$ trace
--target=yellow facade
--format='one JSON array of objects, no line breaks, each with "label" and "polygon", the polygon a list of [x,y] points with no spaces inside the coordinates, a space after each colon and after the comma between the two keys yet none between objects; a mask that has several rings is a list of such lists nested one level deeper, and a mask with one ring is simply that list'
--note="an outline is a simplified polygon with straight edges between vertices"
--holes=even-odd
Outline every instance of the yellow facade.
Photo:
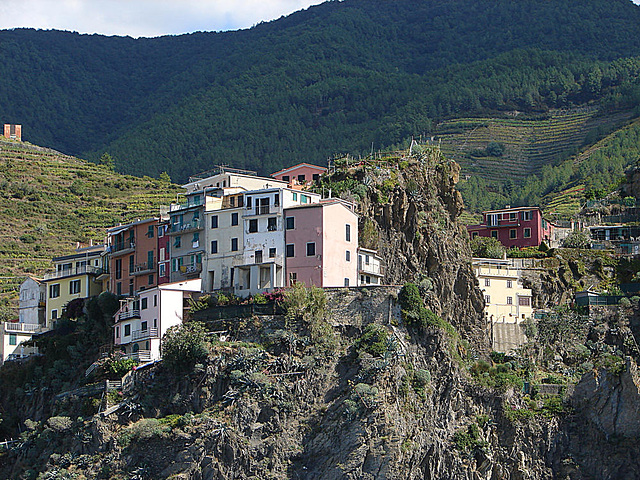
[{"label": "yellow facade", "polygon": [[45,280],[47,288],[46,317],[46,323],[48,328],[52,328],[52,322],[61,316],[65,306],[71,301],[78,298],[85,298],[97,295],[102,292],[102,282],[98,281],[95,275],[85,274],[81,274]]},{"label": "yellow facade", "polygon": [[479,282],[479,287],[483,292],[485,300],[485,315],[490,323],[521,323],[524,319],[532,317],[533,313],[532,300],[532,293],[530,289],[523,288],[520,269],[513,266],[508,260],[474,259],[473,265],[474,271]]}]

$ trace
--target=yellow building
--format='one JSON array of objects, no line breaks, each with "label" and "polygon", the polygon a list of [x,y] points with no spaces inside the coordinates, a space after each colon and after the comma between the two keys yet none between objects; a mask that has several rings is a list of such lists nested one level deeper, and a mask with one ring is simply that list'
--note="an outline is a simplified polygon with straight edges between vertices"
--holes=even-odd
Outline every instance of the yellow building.
[{"label": "yellow building", "polygon": [[56,270],[45,275],[44,280],[46,287],[46,329],[53,328],[53,322],[60,318],[66,305],[72,300],[80,298],[86,298],[97,295],[102,291],[102,283],[97,278],[102,272],[102,259],[101,255],[104,250],[104,245],[76,249],[76,254],[51,259]]},{"label": "yellow building", "polygon": [[473,262],[474,272],[479,282],[479,287],[483,292],[485,303],[485,316],[491,321],[503,323],[519,323],[533,315],[532,300],[532,290],[522,287],[521,270],[513,265],[509,260],[475,258]]}]

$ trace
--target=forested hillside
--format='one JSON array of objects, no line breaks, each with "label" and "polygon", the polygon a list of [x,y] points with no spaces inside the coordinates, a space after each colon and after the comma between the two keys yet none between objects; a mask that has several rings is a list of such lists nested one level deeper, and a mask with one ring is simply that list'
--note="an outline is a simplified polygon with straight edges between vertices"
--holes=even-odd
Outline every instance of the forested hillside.
[{"label": "forested hillside", "polygon": [[[639,101],[640,9],[628,0],[535,1],[481,0],[414,1],[350,0],[332,1],[244,31],[139,39],[50,31],[16,30],[0,32],[0,99],[2,122],[23,123],[26,140],[94,160],[107,150],[117,159],[117,171],[155,176],[165,169],[174,180],[182,181],[195,172],[223,163],[267,173],[298,161],[324,162],[333,153],[363,154],[403,143],[412,136],[437,134],[437,123],[454,118],[476,116],[502,116],[517,109],[522,118],[534,118],[553,109],[589,104],[605,115],[621,111],[632,117]],[[583,132],[592,138],[599,130]],[[555,153],[547,162],[558,162]],[[533,174],[543,167],[535,163]]]}]

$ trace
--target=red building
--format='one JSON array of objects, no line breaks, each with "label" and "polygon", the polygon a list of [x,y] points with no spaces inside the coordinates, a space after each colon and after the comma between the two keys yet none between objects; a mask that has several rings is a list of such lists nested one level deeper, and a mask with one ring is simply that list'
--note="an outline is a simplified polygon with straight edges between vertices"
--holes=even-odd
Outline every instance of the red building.
[{"label": "red building", "polygon": [[327,168],[305,163],[300,163],[300,164],[287,168],[271,174],[270,176],[278,180],[283,181],[288,183],[290,188],[297,186],[301,186],[305,187],[311,185],[313,181],[318,180],[321,175],[326,172]]},{"label": "red building", "polygon": [[478,225],[468,225],[467,228],[472,239],[478,236],[497,238],[506,248],[515,247],[519,248],[539,246],[543,241],[548,245],[552,242],[554,225],[543,218],[543,213],[539,207],[517,207],[483,212],[483,222]]}]

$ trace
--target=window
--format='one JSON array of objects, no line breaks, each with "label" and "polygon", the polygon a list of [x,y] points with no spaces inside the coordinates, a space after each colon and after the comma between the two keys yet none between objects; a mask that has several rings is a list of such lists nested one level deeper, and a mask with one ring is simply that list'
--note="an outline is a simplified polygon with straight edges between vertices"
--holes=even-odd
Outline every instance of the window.
[{"label": "window", "polygon": [[256,219],[251,219],[249,222],[249,233],[256,233],[258,230],[258,220]]},{"label": "window", "polygon": [[512,281],[513,280],[507,280],[507,288],[513,288]]},{"label": "window", "polygon": [[124,336],[130,336],[131,332],[131,326],[130,324],[126,324],[125,326],[124,324]]},{"label": "window", "polygon": [[300,200],[302,204],[304,204],[309,203],[310,197],[306,195],[302,194],[300,196]]},{"label": "window", "polygon": [[122,284],[121,282],[117,282],[116,287],[116,295],[121,296],[122,294]]},{"label": "window", "polygon": [[74,280],[70,282],[69,287],[69,293],[72,294],[79,294],[81,289],[81,282],[78,278],[78,280]]},{"label": "window", "polygon": [[158,226],[158,237],[162,237],[164,236],[164,232],[165,226],[161,225],[162,226]]},{"label": "window", "polygon": [[313,174],[313,179],[314,181],[318,181],[320,177],[320,175],[318,174]]},{"label": "window", "polygon": [[116,326],[115,332],[115,336],[116,338],[120,338],[120,327],[118,326]]},{"label": "window", "polygon": [[117,279],[121,279],[122,277],[122,259],[116,259],[115,262],[115,278]]},{"label": "window", "polygon": [[530,238],[531,236],[531,228],[525,228],[524,231],[524,238]]},{"label": "window", "polygon": [[509,232],[509,238],[512,239],[517,239],[517,230],[515,229],[510,229]]},{"label": "window", "polygon": [[134,255],[130,255],[132,256],[129,256],[129,273],[131,273],[134,271],[135,261]]},{"label": "window", "polygon": [[17,335],[15,334],[10,334],[9,337],[9,345],[17,345]]},{"label": "window", "polygon": [[474,238],[474,239],[478,237],[478,232],[472,232],[472,238]]},{"label": "window", "polygon": [[147,321],[143,321],[142,323],[141,321],[141,331],[147,331],[148,329],[148,323]]},{"label": "window", "polygon": [[270,248],[269,251],[269,258],[275,258],[276,254],[276,248]]},{"label": "window", "polygon": [[210,253],[213,254],[219,253],[218,252],[218,244],[217,240],[212,240],[211,243]]},{"label": "window", "polygon": [[231,251],[238,251],[238,238],[232,238],[231,241]]},{"label": "window", "polygon": [[345,229],[345,238],[347,242],[350,242],[351,240],[351,228],[350,224],[346,224]]},{"label": "window", "polygon": [[148,308],[148,299],[145,297],[141,299],[141,309],[143,309],[143,310]]},{"label": "window", "polygon": [[177,258],[172,259],[172,271],[174,272],[178,272],[183,264],[183,258],[181,257]]},{"label": "window", "polygon": [[193,235],[192,242],[192,248],[199,248],[199,232],[195,232]]},{"label": "window", "polygon": [[246,209],[251,209],[252,205],[252,197],[246,197]]},{"label": "window", "polygon": [[149,238],[153,238],[154,236],[154,232],[155,228],[153,225],[149,225],[151,226],[148,226],[147,237]]},{"label": "window", "polygon": [[519,306],[530,306],[530,297],[519,297]]},{"label": "window", "polygon": [[268,223],[267,230],[271,232],[277,230],[277,218],[275,217],[269,217],[268,219]]},{"label": "window", "polygon": [[154,295],[153,300],[153,304],[155,308],[157,305],[157,295],[158,294]]},{"label": "window", "polygon": [[491,231],[491,237],[497,239],[498,239],[498,231],[494,230],[495,231]]},{"label": "window", "polygon": [[165,277],[166,273],[166,266],[163,262],[162,264],[159,264],[159,277]]},{"label": "window", "polygon": [[229,199],[230,207],[235,207],[235,203],[236,197],[231,196]]},{"label": "window", "polygon": [[286,228],[287,230],[291,230],[295,228],[295,217],[287,217],[286,220]]},{"label": "window", "polygon": [[292,286],[297,282],[297,273],[295,272],[290,272],[289,275],[289,285]]},{"label": "window", "polygon": [[344,278],[344,285],[345,287],[349,287],[349,278]]},{"label": "window", "polygon": [[255,254],[255,263],[258,264],[263,263],[263,254],[262,250],[256,250],[254,256]]},{"label": "window", "polygon": [[173,246],[176,248],[180,248],[181,246],[181,238],[180,236],[176,236],[174,240],[174,242]]},{"label": "window", "polygon": [[512,305],[513,301],[513,298],[510,296],[509,295],[506,299],[507,306],[508,305]]},{"label": "window", "polygon": [[306,252],[307,256],[315,256],[315,246],[316,248],[315,242],[310,242],[306,244]]},{"label": "window", "polygon": [[52,298],[56,298],[60,296],[60,285],[58,284],[54,284],[49,286],[49,297]]},{"label": "window", "polygon": [[532,212],[530,211],[523,211],[522,214],[522,219],[523,221],[527,221],[531,220],[532,216]]},{"label": "window", "polygon": [[484,281],[484,285],[487,287],[490,286],[490,279],[486,278]]},{"label": "window", "polygon": [[509,213],[509,220],[511,221],[515,221],[517,218],[517,213],[513,212]]},{"label": "window", "polygon": [[345,254],[345,260],[348,262],[352,261],[351,260],[351,253],[348,249]]},{"label": "window", "polygon": [[285,182],[289,182],[290,180],[290,176],[286,175],[284,175],[283,174],[282,179]]},{"label": "window", "polygon": [[287,244],[286,247],[286,257],[291,258],[289,257],[294,257],[294,244]]},{"label": "window", "polygon": [[52,320],[56,320],[58,317],[58,311],[57,309],[53,309],[51,313],[51,318]]},{"label": "window", "polygon": [[279,198],[279,193],[275,193],[274,196],[274,206],[279,206],[280,204]]},{"label": "window", "polygon": [[298,180],[299,183],[303,183],[306,182],[306,178],[305,175],[302,174],[297,176]]},{"label": "window", "polygon": [[212,215],[211,218],[211,228],[213,229],[218,228],[218,215]]},{"label": "window", "polygon": [[151,285],[154,283],[154,275],[152,274],[151,273],[148,277],[148,284]]},{"label": "window", "polygon": [[231,214],[231,225],[233,226],[237,226],[238,224],[238,214],[237,212]]},{"label": "window", "polygon": [[237,206],[239,207],[243,207],[243,198],[242,196],[238,196],[240,197],[236,197],[238,198],[238,202]]},{"label": "window", "polygon": [[368,265],[370,264],[370,257],[369,255],[365,255],[365,264]]},{"label": "window", "polygon": [[294,192],[292,197],[293,201],[297,201],[298,199],[298,194]]},{"label": "window", "polygon": [[486,304],[490,304],[490,295],[485,295],[485,302]]}]

